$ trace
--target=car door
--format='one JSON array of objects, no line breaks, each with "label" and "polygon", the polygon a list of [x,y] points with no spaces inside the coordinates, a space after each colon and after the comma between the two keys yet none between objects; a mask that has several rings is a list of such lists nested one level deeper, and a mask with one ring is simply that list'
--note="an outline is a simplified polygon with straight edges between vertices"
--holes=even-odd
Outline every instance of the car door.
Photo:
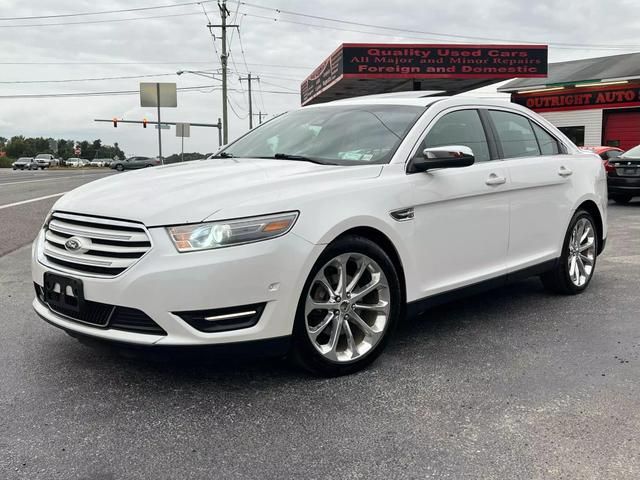
[{"label": "car door", "polygon": [[136,157],[135,166],[133,167],[137,169],[146,167],[148,159],[147,157]]},{"label": "car door", "polygon": [[417,263],[419,289],[424,297],[501,276],[505,271],[508,236],[509,207],[506,192],[508,184],[506,171],[501,161],[494,159],[496,155],[493,139],[483,125],[479,109],[458,108],[444,111],[435,118],[412,155],[420,156],[425,148],[431,147],[460,145],[470,147],[474,153],[475,163],[467,167],[430,170],[425,173],[414,173],[409,176],[414,196],[414,211],[415,233],[410,241]]},{"label": "car door", "polygon": [[507,266],[511,272],[557,258],[562,244],[572,203],[571,187],[572,173],[570,156],[561,154],[559,141],[532,119],[521,113],[507,110],[489,109],[488,114],[497,139],[497,145],[510,179],[510,223],[509,246],[507,257]]}]

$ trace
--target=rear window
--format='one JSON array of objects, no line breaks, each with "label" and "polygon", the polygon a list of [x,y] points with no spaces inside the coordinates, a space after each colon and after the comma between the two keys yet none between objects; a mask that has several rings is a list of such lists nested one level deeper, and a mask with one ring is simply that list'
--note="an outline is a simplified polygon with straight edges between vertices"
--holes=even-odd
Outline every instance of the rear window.
[{"label": "rear window", "polygon": [[620,155],[620,158],[640,158],[640,145],[634,147]]}]

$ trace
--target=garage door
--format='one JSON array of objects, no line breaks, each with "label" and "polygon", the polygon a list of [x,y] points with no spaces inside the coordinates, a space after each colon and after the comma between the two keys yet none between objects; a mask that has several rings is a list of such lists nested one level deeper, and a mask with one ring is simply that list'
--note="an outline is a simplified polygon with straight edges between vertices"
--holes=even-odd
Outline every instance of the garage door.
[{"label": "garage door", "polygon": [[604,140],[603,145],[608,145],[617,146],[623,150],[627,150],[635,146],[640,144],[640,111],[614,111],[612,112],[605,112]]}]

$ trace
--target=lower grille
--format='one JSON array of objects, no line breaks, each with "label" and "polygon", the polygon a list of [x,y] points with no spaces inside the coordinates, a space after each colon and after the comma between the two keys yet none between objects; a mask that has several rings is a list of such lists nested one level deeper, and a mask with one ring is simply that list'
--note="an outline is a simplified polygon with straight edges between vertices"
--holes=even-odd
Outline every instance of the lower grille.
[{"label": "lower grille", "polygon": [[39,285],[34,283],[36,294],[42,303],[46,305],[53,312],[63,316],[68,319],[104,329],[113,329],[137,333],[160,335],[167,335],[167,332],[163,329],[142,311],[132,308],[112,305],[85,300],[81,313],[61,308],[53,308],[44,302],[44,298],[42,289]]},{"label": "lower grille", "polygon": [[132,308],[122,307],[116,307],[115,311],[110,321],[109,328],[127,331],[150,334],[165,335],[168,334],[148,316],[144,312]]}]

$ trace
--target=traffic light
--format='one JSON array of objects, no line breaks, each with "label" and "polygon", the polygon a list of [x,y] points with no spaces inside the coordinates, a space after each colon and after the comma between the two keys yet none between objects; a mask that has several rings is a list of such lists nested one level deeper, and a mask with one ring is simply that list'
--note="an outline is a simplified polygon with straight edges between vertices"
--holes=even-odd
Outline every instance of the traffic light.
[{"label": "traffic light", "polygon": [[143,128],[147,128],[147,119],[145,118],[143,118],[142,125],[143,123]]},{"label": "traffic light", "polygon": [[118,120],[117,117],[113,117],[113,124],[114,128],[117,128],[118,125],[117,124]]}]

